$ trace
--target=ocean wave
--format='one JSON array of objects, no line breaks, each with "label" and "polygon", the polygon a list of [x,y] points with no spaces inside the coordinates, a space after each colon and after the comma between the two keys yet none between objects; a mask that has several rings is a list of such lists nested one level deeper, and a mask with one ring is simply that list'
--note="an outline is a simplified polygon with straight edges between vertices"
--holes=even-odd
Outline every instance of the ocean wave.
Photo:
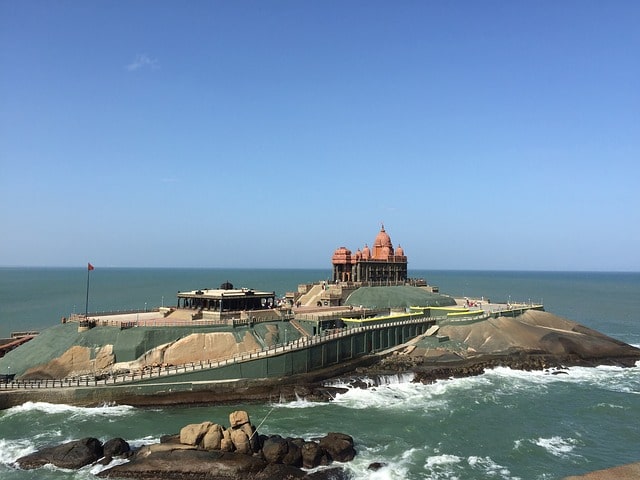
[{"label": "ocean wave", "polygon": [[281,399],[277,402],[270,403],[270,406],[277,408],[282,408],[299,409],[310,408],[325,405],[321,402],[311,401],[301,397],[296,393],[296,400],[288,401]]},{"label": "ocean wave", "polygon": [[512,477],[509,469],[503,466],[498,464],[489,457],[487,456],[483,457],[471,456],[467,460],[468,464],[473,470],[478,471],[487,476],[494,478],[501,478],[507,480],[519,480],[519,477]]},{"label": "ocean wave", "polygon": [[[380,459],[381,452],[377,449],[373,448],[365,448],[350,462],[343,465],[353,476],[357,480],[405,480],[410,477],[409,473],[411,468],[415,461],[414,457],[420,453],[420,450],[416,448],[409,449],[396,456],[385,460]],[[380,464],[378,470],[373,470],[368,467],[376,461]]]},{"label": "ocean wave", "polygon": [[44,402],[32,402],[30,401],[18,406],[12,407],[4,411],[3,415],[7,417],[35,412],[41,414],[48,414],[52,415],[63,414],[71,417],[84,416],[89,416],[94,417],[97,415],[112,417],[116,417],[125,416],[133,413],[136,408],[125,405],[104,405],[97,407],[81,407],[64,404],[55,404]]},{"label": "ocean wave", "polygon": [[364,389],[358,388],[349,388],[347,392],[337,394],[332,403],[343,407],[356,409],[367,408],[380,408],[387,409],[392,408],[400,410],[422,410],[426,409],[439,410],[446,408],[448,401],[443,397],[444,391],[432,386],[413,383],[397,383]]},{"label": "ocean wave", "polygon": [[566,458],[573,456],[580,456],[573,453],[573,451],[578,444],[579,446],[579,441],[573,438],[563,438],[559,436],[552,436],[554,437],[545,438],[541,437],[530,442],[544,449],[549,453],[557,457]]},{"label": "ocean wave", "polygon": [[500,478],[506,480],[520,480],[519,477],[513,477],[509,469],[497,463],[488,456],[470,456],[465,459],[457,455],[445,454],[439,454],[427,458],[424,467],[430,479],[457,479],[466,477],[471,478],[485,477],[494,478]]},{"label": "ocean wave", "polygon": [[528,388],[533,384],[543,389],[556,384],[566,383],[592,385],[597,388],[624,393],[636,393],[640,388],[640,366],[629,368],[603,365],[594,367],[570,367],[563,369],[559,369],[540,371],[528,371],[512,369],[508,367],[497,367],[487,370],[483,376],[495,380],[508,380],[511,389],[516,392],[521,388]]},{"label": "ocean wave", "polygon": [[36,451],[35,445],[30,440],[8,440],[0,438],[0,464],[13,465],[17,459],[30,454]]}]

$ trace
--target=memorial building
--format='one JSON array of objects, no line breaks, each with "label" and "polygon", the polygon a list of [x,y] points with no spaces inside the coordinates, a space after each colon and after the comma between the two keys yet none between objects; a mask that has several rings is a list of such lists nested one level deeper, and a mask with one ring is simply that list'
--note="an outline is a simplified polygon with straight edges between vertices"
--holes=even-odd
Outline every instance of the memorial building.
[{"label": "memorial building", "polygon": [[382,224],[380,231],[375,238],[371,249],[366,243],[362,250],[358,249],[354,254],[344,246],[336,249],[332,257],[332,281],[337,282],[354,282],[371,285],[392,285],[403,284],[407,279],[407,258],[400,244],[394,249],[390,237]]}]

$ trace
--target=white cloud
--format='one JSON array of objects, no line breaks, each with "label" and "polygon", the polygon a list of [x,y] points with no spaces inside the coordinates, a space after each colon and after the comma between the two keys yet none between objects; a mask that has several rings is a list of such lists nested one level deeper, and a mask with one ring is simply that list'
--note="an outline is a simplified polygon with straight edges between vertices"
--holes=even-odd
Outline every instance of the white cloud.
[{"label": "white cloud", "polygon": [[145,68],[156,69],[160,67],[157,60],[148,56],[147,54],[138,54],[132,62],[126,66],[128,71],[136,71]]}]

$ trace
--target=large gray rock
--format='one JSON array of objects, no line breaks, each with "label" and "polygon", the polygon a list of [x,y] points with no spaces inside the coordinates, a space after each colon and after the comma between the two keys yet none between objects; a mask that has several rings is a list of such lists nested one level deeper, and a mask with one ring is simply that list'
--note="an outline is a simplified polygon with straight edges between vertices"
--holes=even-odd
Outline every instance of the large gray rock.
[{"label": "large gray rock", "polygon": [[89,437],[78,440],[65,443],[57,446],[45,448],[26,456],[19,458],[16,462],[22,469],[30,469],[39,468],[50,463],[59,468],[72,469],[77,469],[95,462],[103,456],[103,444],[96,438]]}]

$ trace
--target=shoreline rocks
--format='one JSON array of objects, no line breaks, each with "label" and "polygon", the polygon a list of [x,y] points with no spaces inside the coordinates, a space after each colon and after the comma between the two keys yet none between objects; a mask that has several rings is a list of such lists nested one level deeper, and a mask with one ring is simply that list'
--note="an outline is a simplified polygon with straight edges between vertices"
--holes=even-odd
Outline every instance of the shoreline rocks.
[{"label": "shoreline rocks", "polygon": [[[333,462],[349,462],[356,456],[353,437],[343,433],[331,432],[319,439],[284,438],[279,435],[260,435],[252,424],[247,411],[234,411],[229,416],[229,428],[209,421],[184,426],[178,434],[162,436],[160,443],[144,446],[132,452],[127,442],[119,438],[113,439],[102,444],[98,439],[90,437],[43,449],[18,459],[15,464],[24,469],[36,469],[50,463],[60,468],[75,469],[97,463],[108,465],[114,457],[127,458],[128,462],[115,465],[100,472],[98,476],[107,478],[162,479],[243,480],[292,479],[322,480],[326,479],[345,480],[349,477],[341,467],[331,467]],[[327,467],[310,473],[302,469],[313,470],[319,467]]]}]

